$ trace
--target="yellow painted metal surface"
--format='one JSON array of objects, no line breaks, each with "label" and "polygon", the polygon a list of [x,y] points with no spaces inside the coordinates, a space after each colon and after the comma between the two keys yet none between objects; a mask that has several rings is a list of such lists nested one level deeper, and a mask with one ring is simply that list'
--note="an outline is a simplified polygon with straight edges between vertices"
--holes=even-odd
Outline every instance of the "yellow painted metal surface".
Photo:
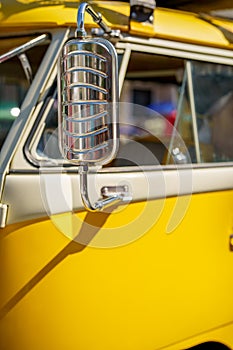
[{"label": "yellow painted metal surface", "polygon": [[[74,1],[68,2],[64,1],[63,5],[52,3],[49,6],[47,2],[44,4],[40,4],[36,1],[27,2],[18,0],[20,1],[13,1],[14,4],[3,7],[0,10],[0,29],[8,28],[10,30],[17,28],[45,28],[61,26],[77,26],[77,12],[80,1]],[[128,25],[129,5],[121,2],[114,2],[88,1],[97,10],[102,13],[102,18],[109,26],[118,28],[122,30],[127,30]],[[85,26],[98,27],[93,21],[90,15],[86,12],[85,17]],[[105,15],[107,12],[107,18]]]},{"label": "yellow painted metal surface", "polygon": [[[173,11],[165,9],[155,9],[154,16],[154,22],[150,30],[148,25],[146,31],[144,31],[144,25],[133,21],[131,23],[131,33],[137,35],[143,35],[153,37],[155,36],[169,39],[178,40],[197,43],[204,43],[208,45],[221,45],[226,46],[230,45],[229,41],[219,29],[219,28],[211,24],[200,18],[196,14],[181,12],[183,11]],[[220,21],[222,25],[226,26],[227,29],[233,31],[233,23],[225,21]]]},{"label": "yellow painted metal surface", "polygon": [[[220,45],[227,46],[231,44],[229,42],[220,30],[216,27],[199,18],[194,14],[187,13],[178,11],[174,13],[164,9],[160,9],[162,10],[155,11],[154,26],[154,31],[160,36],[170,38],[175,38],[179,40],[187,41],[191,41],[195,43],[205,43],[208,45]],[[232,33],[233,31],[233,23],[231,26]]]},{"label": "yellow painted metal surface", "polygon": [[[212,24],[194,14],[171,10],[166,9],[156,8],[154,14],[154,22],[152,26],[145,23],[140,23],[133,21],[129,22],[130,8],[128,3],[117,1],[113,2],[105,1],[91,1],[89,2],[98,12],[102,13],[103,18],[107,25],[115,29],[135,35],[147,37],[158,37],[186,42],[198,43],[213,46],[223,47],[232,49],[233,45],[232,41],[222,32],[221,27],[233,34],[233,23],[225,20],[213,20]],[[16,1],[10,0],[8,5],[0,7],[0,32],[8,32],[17,30],[55,27],[60,26],[76,26],[77,20],[77,10],[79,2],[75,1],[67,2],[66,1],[61,5],[54,3],[50,5],[46,2],[44,5],[35,1],[26,1],[20,0]],[[86,27],[93,27],[97,26],[92,20],[90,15],[86,13],[85,18]]]},{"label": "yellow painted metal surface", "polygon": [[[165,346],[171,350],[184,348],[205,341],[221,341],[233,349],[233,253],[229,247],[229,241],[233,226],[233,191],[192,195],[187,213],[179,226],[170,234],[166,233],[167,224],[177,198],[136,203],[121,207],[111,213],[89,213],[83,212],[70,217],[66,215],[34,222],[24,223],[8,227],[1,232],[0,239],[1,288],[0,297],[0,350],[65,350],[89,350],[93,349],[108,350],[155,350]],[[124,227],[125,241],[117,246],[115,240],[116,234],[122,235],[121,227]],[[74,242],[68,238],[71,233],[76,235]],[[150,218],[154,218],[154,224],[145,224]],[[104,249],[100,247],[107,239],[108,243]],[[80,244],[86,240],[87,244]]]}]

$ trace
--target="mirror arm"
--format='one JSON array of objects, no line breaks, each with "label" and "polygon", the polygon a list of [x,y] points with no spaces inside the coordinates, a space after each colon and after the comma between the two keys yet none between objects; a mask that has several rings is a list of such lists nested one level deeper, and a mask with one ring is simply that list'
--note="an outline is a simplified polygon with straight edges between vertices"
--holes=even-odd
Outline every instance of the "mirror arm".
[{"label": "mirror arm", "polygon": [[87,35],[84,25],[85,11],[87,11],[92,17],[94,22],[98,24],[104,31],[105,33],[110,34],[111,32],[111,30],[102,19],[102,17],[100,13],[94,11],[94,10],[88,3],[84,2],[85,3],[81,3],[78,10],[77,19],[77,25],[76,36],[79,37],[83,38],[84,37]]},{"label": "mirror arm", "polygon": [[92,204],[89,198],[88,191],[88,183],[87,179],[88,167],[87,165],[80,165],[79,167],[80,181],[80,187],[81,197],[85,208],[92,212],[99,211],[107,207],[122,201],[130,199],[129,198],[128,190],[127,186],[124,186],[123,191],[122,190],[118,192],[117,191],[113,194],[111,193],[105,198],[98,200],[96,203]]}]

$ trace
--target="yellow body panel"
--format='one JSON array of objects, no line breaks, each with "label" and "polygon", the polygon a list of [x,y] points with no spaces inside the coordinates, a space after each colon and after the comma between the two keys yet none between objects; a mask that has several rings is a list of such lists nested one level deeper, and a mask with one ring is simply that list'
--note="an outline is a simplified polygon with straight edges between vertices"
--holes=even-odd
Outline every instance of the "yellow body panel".
[{"label": "yellow body panel", "polygon": [[[77,13],[80,2],[76,1],[73,1],[72,6],[67,6],[64,1],[64,5],[55,4],[47,5],[49,4],[42,5],[35,2],[25,4],[21,4],[21,6],[15,7],[15,12],[13,6],[5,9],[3,8],[0,12],[0,28],[6,27],[12,30],[17,27],[34,28],[40,27],[44,28],[62,26],[77,26]],[[111,23],[104,15],[104,8],[113,13],[113,17],[116,28],[127,30],[127,26],[118,19],[121,19],[120,15],[125,15],[126,21],[130,13],[130,9],[128,4],[120,2],[112,2],[90,1],[89,3],[97,9],[103,14],[102,18],[108,25],[114,27],[114,23]],[[98,27],[93,21],[90,15],[86,12],[85,17],[85,26]]]},{"label": "yellow body panel", "polygon": [[[203,342],[216,341],[227,345],[233,350],[233,245],[232,241],[233,219],[233,190],[198,194],[178,199],[180,204],[183,200],[188,205],[182,221],[176,226],[175,221],[182,215],[177,215],[170,221],[177,201],[176,197],[144,201],[122,205],[109,212],[94,213],[83,211],[75,214],[67,213],[6,226],[0,233],[0,262],[1,266],[0,283],[0,350],[153,350],[157,349],[178,350],[187,348]],[[220,28],[233,32],[233,22],[215,19],[212,23],[194,14],[156,8],[153,25],[129,21],[130,5],[122,2],[93,1],[94,8],[102,13],[104,21],[111,27],[131,35],[142,37],[152,37],[232,49],[232,42]],[[0,9],[0,32],[3,37],[13,31],[19,35],[35,32],[39,29],[76,26],[78,2],[72,0],[51,4],[29,0],[14,1],[15,6],[11,7],[13,0],[9,0],[9,6],[5,4]],[[85,28],[97,26],[87,13],[85,17]]]},{"label": "yellow body panel", "polygon": [[[183,220],[173,233],[166,234],[167,224],[177,198],[136,203],[120,208],[111,214],[85,212],[74,215],[71,225],[76,225],[77,217],[82,224],[74,242],[54,226],[62,224],[62,218],[21,224],[10,226],[1,232],[1,302],[0,350],[23,350],[89,350],[93,349],[108,350],[152,350],[166,347],[171,350],[184,348],[206,341],[221,341],[233,349],[233,253],[229,248],[229,239],[232,232],[233,220],[232,208],[233,204],[233,191],[219,192],[193,195],[187,212]],[[125,229],[126,243],[114,248],[100,248],[92,242],[99,236],[120,234],[119,223],[126,228],[130,224],[131,230]],[[139,234],[140,229],[150,217],[155,218],[154,225]],[[89,246],[77,242],[83,239],[89,240]]]},{"label": "yellow body panel", "polygon": [[[192,14],[179,11],[172,11],[165,9],[157,9],[154,13],[154,22],[153,26],[146,26],[142,23],[138,23],[134,21],[131,22],[131,33],[138,35],[143,35],[144,31],[144,35],[152,37],[156,36],[169,39],[178,40],[196,43],[204,43],[208,45],[218,45],[229,46],[229,42],[222,32],[215,26],[199,18],[196,14]],[[233,33],[233,23],[229,21],[216,21],[222,25]],[[147,29],[146,31],[141,28]]]},{"label": "yellow body panel", "polygon": [[[91,1],[89,2],[98,12],[102,13],[103,20],[112,28],[121,30],[135,35],[151,37],[161,37],[169,39],[202,44],[214,46],[218,46],[232,49],[233,45],[219,28],[219,26],[233,33],[233,23],[225,20],[215,20],[212,24],[200,18],[195,14],[165,9],[156,8],[154,12],[154,22],[152,26],[145,23],[140,23],[133,21],[129,22],[130,8],[129,4],[118,1],[114,2],[104,1]],[[63,5],[52,4],[48,6],[47,2],[44,6],[33,1],[18,1],[16,5],[6,5],[0,9],[0,31],[4,32],[15,31],[17,28],[26,29],[44,28],[62,26],[77,26],[77,11],[79,2],[75,1],[69,3],[69,7],[65,1]],[[92,21],[90,14],[85,14],[85,24],[87,28],[98,26]]]}]

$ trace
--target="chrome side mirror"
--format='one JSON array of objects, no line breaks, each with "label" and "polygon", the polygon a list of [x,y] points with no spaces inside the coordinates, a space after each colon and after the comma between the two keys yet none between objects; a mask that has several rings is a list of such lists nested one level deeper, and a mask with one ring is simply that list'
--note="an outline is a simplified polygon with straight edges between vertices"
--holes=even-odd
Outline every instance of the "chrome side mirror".
[{"label": "chrome side mirror", "polygon": [[100,210],[107,205],[125,198],[125,186],[121,189],[118,188],[105,198],[91,204],[88,196],[87,177],[88,170],[90,165],[101,166],[110,162],[116,155],[118,148],[118,79],[117,56],[114,46],[107,40],[103,38],[87,38],[84,26],[84,17],[85,11],[89,12],[95,21],[99,18],[98,23],[101,23],[101,27],[109,31],[108,27],[104,25],[100,15],[94,12],[92,8],[86,3],[82,3],[79,8],[78,13],[78,26],[76,34],[76,38],[72,39],[65,43],[62,50],[58,66],[58,87],[59,133],[60,147],[64,158],[69,162],[79,166],[81,193],[83,202],[86,208],[92,211]]},{"label": "chrome side mirror", "polygon": [[111,44],[106,40],[102,38],[96,39],[84,38],[86,39],[74,39],[69,41],[64,45],[61,58],[59,78],[60,84],[59,90],[61,102],[60,109],[61,143],[62,152],[67,160],[79,165],[87,164],[98,165],[102,165],[108,163],[116,154],[118,142],[118,132],[117,127],[118,123],[117,106],[116,106],[118,90],[117,79],[117,63],[115,50]]}]

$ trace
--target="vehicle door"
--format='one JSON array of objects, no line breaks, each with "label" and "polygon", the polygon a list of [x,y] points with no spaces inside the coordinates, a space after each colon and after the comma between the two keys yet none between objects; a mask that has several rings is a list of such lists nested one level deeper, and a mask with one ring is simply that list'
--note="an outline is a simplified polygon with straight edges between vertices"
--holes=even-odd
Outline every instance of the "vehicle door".
[{"label": "vehicle door", "polygon": [[[79,172],[77,166],[68,164],[61,156],[58,144],[56,66],[51,63],[58,57],[50,51],[50,62],[43,61],[43,69],[50,72],[37,103],[19,138],[5,178],[2,201],[10,207],[6,226],[1,232],[1,349],[83,349],[136,349],[187,348],[204,341],[215,340],[233,347],[233,288],[232,269],[233,265],[232,240],[233,176],[232,113],[233,58],[230,52],[217,49],[202,48],[159,40],[135,40],[128,38],[117,42],[116,47],[121,62],[119,72],[121,96],[119,104],[120,118],[120,146],[117,156],[110,164],[100,168],[93,168],[88,175],[88,184],[93,202],[114,186],[127,189],[126,200],[99,212],[87,212],[81,202]],[[59,39],[61,44],[50,49],[59,51],[66,34]]]}]

